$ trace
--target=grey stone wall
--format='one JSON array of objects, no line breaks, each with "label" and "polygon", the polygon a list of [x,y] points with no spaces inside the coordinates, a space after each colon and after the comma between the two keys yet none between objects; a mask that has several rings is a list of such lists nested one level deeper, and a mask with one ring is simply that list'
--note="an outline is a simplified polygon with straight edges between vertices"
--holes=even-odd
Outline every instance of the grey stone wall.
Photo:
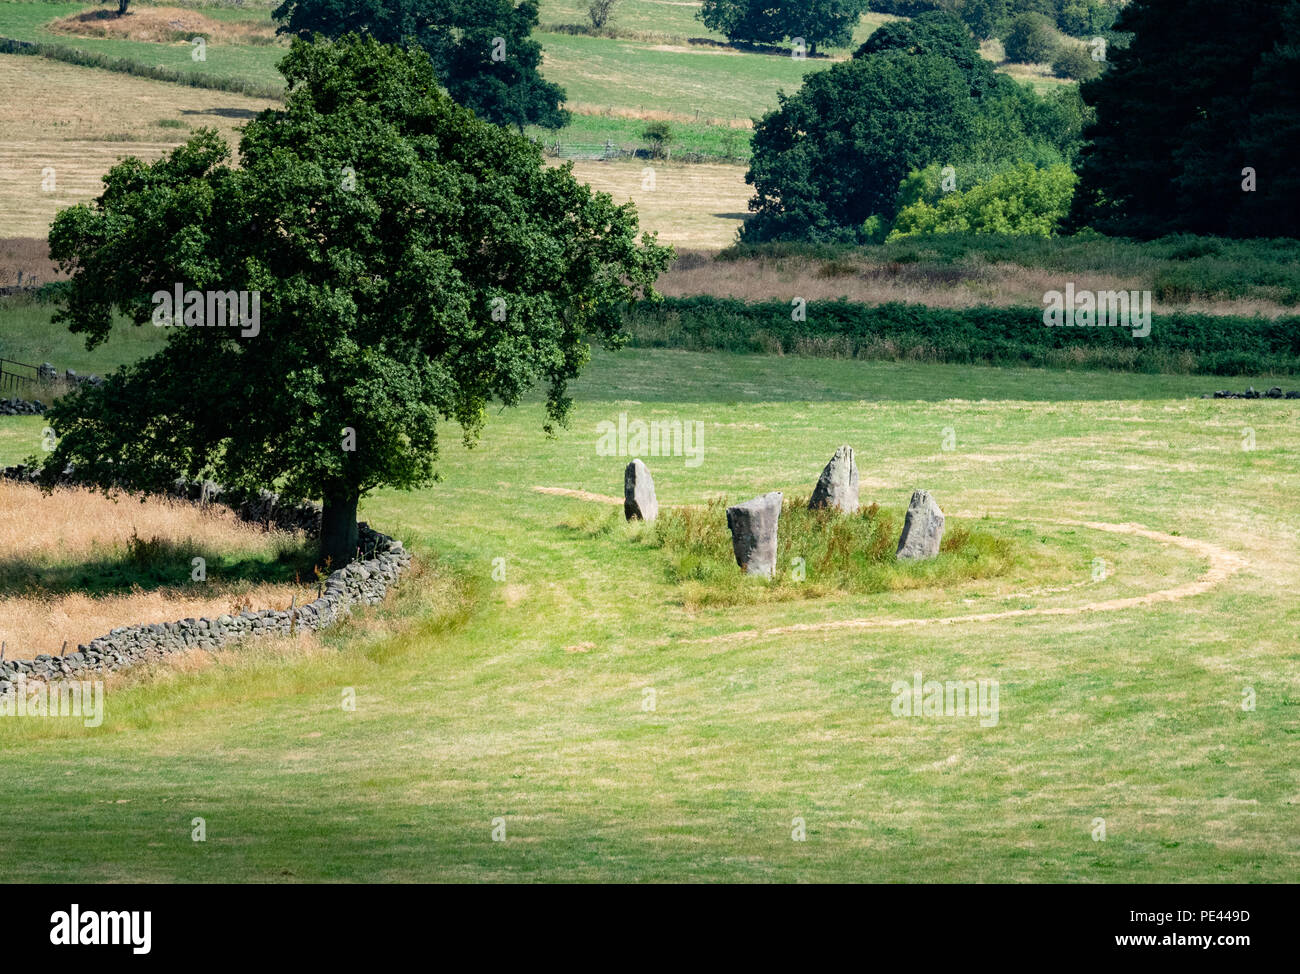
[{"label": "grey stone wall", "polygon": [[39,400],[25,400],[17,398],[0,399],[0,415],[42,415],[47,407]]}]

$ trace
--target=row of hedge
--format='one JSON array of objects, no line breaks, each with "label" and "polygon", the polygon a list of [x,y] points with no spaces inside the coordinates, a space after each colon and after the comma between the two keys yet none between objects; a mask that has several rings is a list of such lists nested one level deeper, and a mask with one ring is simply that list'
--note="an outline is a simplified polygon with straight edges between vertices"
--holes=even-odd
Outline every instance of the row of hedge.
[{"label": "row of hedge", "polygon": [[701,296],[665,299],[658,305],[642,304],[626,314],[625,331],[634,346],[981,364],[1120,369],[1126,371],[1229,375],[1300,374],[1300,316],[1272,319],[1178,313],[1152,316],[1150,335],[1141,338],[1120,327],[1047,327],[1041,308],[1011,307],[932,308],[924,305],[894,303],[870,305],[843,300],[808,302],[805,320],[793,320],[791,304],[782,302],[747,303],[739,300]]},{"label": "row of hedge", "polygon": [[75,65],[123,73],[152,80],[181,84],[203,89],[218,90],[251,96],[278,99],[284,96],[283,86],[261,84],[232,77],[222,77],[146,64],[129,58],[113,57],[63,45],[22,41],[0,36],[0,54],[18,54],[42,57]]}]

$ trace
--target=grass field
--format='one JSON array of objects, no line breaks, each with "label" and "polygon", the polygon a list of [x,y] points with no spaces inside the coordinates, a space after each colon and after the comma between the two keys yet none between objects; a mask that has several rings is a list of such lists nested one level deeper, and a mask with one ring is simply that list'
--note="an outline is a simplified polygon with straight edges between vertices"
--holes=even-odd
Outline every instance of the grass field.
[{"label": "grass field", "polygon": [[[500,880],[1295,881],[1300,863],[1294,750],[1300,726],[1297,650],[1300,514],[1292,500],[1300,486],[1297,404],[1197,400],[1205,379],[628,351],[596,356],[569,431],[543,439],[539,403],[492,415],[479,448],[468,452],[447,435],[439,485],[418,493],[382,492],[363,503],[362,516],[408,541],[424,566],[391,603],[308,646],[275,644],[112,679],[102,728],[55,720],[0,720],[6,789],[0,800],[0,845],[11,880]],[[1008,575],[926,588],[690,609],[663,553],[609,519],[626,458],[597,456],[597,425],[620,414],[703,423],[703,463],[651,457],[661,504],[682,506],[776,489],[805,494],[838,443],[856,445],[864,498],[897,513],[914,487],[931,488],[955,525],[976,525],[1048,556],[1043,576]],[[922,671],[926,679],[999,681],[999,720],[894,717],[891,684]],[[42,421],[0,418],[0,461],[29,453]],[[206,819],[207,842],[190,841],[193,817]],[[339,706],[345,687],[356,690],[355,713]],[[791,841],[796,817],[806,822],[807,842]],[[493,842],[494,820],[504,820],[506,841]]]},{"label": "grass field", "polygon": [[[610,193],[618,202],[635,201],[642,228],[658,232],[662,241],[682,248],[719,249],[734,242],[736,232],[747,215],[747,206],[751,191],[744,181],[744,169],[726,164],[703,164],[687,165],[640,161],[619,161],[599,162],[575,161],[574,176],[599,191]],[[653,184],[646,183],[647,169],[653,170]]]},{"label": "grass field", "polygon": [[[243,43],[223,43],[217,38],[207,45],[204,60],[194,60],[192,46],[184,41],[154,43],[111,37],[77,36],[47,29],[46,25],[79,12],[96,9],[96,4],[37,2],[26,0],[3,0],[0,4],[0,35],[23,41],[63,44],[106,56],[129,58],[146,64],[219,77],[240,78],[266,85],[281,85],[283,80],[274,67],[286,51],[279,45]],[[207,17],[270,22],[268,9],[237,10],[232,8],[204,7],[203,12]]]},{"label": "grass field", "polygon": [[749,119],[775,107],[777,90],[796,91],[808,71],[823,70],[833,62],[823,59],[798,60],[777,55],[746,53],[730,49],[552,34],[539,36],[545,50],[544,76],[563,86],[575,110],[593,113],[612,107],[633,109],[646,114],[665,112],[727,123]]},{"label": "grass field", "polygon": [[123,156],[134,155],[151,161],[185,140],[193,128],[210,127],[220,130],[232,144],[237,142],[236,127],[273,103],[265,99],[154,81],[27,56],[0,54],[0,89],[7,93],[0,101],[0,237],[44,236],[58,210],[99,195],[102,175]]}]

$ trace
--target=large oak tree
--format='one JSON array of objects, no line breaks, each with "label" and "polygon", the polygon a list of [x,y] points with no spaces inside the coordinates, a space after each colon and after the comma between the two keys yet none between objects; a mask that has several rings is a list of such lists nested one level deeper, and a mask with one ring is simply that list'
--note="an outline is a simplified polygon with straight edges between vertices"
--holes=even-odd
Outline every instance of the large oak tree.
[{"label": "large oak tree", "polygon": [[619,343],[620,305],[648,294],[672,253],[638,232],[635,210],[576,182],[568,167],[548,168],[532,141],[480,120],[441,92],[426,54],[351,36],[337,43],[295,43],[280,67],[287,80],[286,107],[263,113],[244,130],[237,169],[216,132],[204,131],[153,165],[129,158],[109,171],[101,197],[59,213],[50,234],[51,255],[74,273],[61,319],[93,346],[109,338],[116,310],[142,327],[154,327],[157,291],[260,292],[260,327],[170,326],[161,351],[59,401],[48,414],[60,438],[44,470],[49,483],[70,463],[80,478],[107,487],[160,490],[178,476],[210,476],[236,490],[275,489],[288,498],[324,501],[322,548],[337,566],[349,560],[356,546],[358,499],[378,486],[416,487],[433,478],[440,422],[454,421],[473,439],[490,401],[514,405],[534,383],[547,383],[549,424],[563,421],[571,404],[565,388],[589,358],[590,342]]}]

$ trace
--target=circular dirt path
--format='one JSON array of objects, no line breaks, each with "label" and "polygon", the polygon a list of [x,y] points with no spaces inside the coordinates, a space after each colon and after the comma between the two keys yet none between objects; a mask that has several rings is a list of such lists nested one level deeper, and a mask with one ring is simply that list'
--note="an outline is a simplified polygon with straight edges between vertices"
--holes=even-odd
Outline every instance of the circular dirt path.
[{"label": "circular dirt path", "polygon": [[[1132,522],[1114,523],[1068,519],[1050,519],[1036,518],[1037,522],[1140,537],[1185,550],[1208,561],[1208,569],[1197,578],[1180,585],[1139,595],[1088,603],[1083,605],[1009,610],[930,618],[854,618],[740,631],[689,641],[703,643],[719,643],[799,633],[950,625],[1042,616],[1072,616],[1095,612],[1117,611],[1183,599],[1203,593],[1218,585],[1246,566],[1245,559],[1216,544],[1157,531]],[[534,487],[537,492],[601,503],[622,505],[623,499],[578,490],[550,487]],[[981,517],[962,511],[957,517]]]}]

